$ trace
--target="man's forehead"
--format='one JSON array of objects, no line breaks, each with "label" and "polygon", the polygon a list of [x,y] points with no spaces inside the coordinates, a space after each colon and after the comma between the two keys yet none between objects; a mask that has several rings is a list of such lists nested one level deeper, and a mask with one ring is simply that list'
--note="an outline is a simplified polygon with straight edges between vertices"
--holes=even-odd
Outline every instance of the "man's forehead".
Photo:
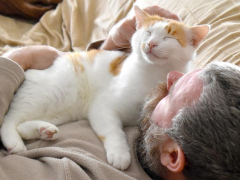
[{"label": "man's forehead", "polygon": [[190,72],[186,74],[185,74],[174,82],[171,87],[169,91],[169,95],[170,94],[174,91],[176,84],[178,84],[179,80],[180,82],[184,80],[181,80],[186,78],[186,76],[190,76],[195,72],[193,71],[191,72]]},{"label": "man's forehead", "polygon": [[174,83],[170,89],[169,92],[170,98],[178,99],[179,101],[183,101],[185,100],[187,102],[195,99],[199,97],[202,91],[203,87],[203,83],[199,76],[199,72],[202,70],[196,70],[194,71],[193,71],[184,75],[176,81]]}]

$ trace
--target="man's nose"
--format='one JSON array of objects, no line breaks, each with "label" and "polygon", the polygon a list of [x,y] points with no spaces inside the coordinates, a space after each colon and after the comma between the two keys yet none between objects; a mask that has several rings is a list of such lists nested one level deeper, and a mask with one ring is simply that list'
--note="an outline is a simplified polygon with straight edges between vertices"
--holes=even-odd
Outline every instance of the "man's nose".
[{"label": "man's nose", "polygon": [[167,87],[168,91],[169,91],[172,85],[180,78],[184,75],[184,74],[178,71],[172,71],[168,73],[167,78]]}]

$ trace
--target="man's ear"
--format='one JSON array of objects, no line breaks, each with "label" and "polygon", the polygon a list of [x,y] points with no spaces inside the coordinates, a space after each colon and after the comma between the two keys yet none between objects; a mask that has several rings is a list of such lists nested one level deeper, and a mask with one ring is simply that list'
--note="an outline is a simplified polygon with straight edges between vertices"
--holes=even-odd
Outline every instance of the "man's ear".
[{"label": "man's ear", "polygon": [[162,145],[161,154],[161,163],[171,171],[177,173],[183,171],[185,164],[185,156],[182,150],[178,145],[177,143],[172,140],[168,140]]},{"label": "man's ear", "polygon": [[184,74],[178,71],[172,71],[168,73],[167,78],[167,90],[169,91],[171,87],[177,80],[181,78]]}]

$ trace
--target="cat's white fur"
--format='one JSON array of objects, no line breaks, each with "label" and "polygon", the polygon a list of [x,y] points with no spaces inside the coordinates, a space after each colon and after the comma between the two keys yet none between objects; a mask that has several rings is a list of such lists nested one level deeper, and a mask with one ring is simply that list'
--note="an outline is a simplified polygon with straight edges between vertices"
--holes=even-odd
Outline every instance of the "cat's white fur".
[{"label": "cat's white fur", "polygon": [[[133,36],[132,41],[132,52],[124,62],[119,75],[114,76],[108,71],[110,62],[115,58],[123,55],[123,52],[115,51],[102,51],[95,56],[94,65],[90,65],[87,61],[82,61],[84,68],[83,72],[80,71],[76,72],[72,63],[67,59],[71,58],[67,55],[58,58],[50,68],[43,70],[28,70],[25,74],[26,79],[22,85],[15,94],[9,110],[5,117],[1,130],[1,136],[3,144],[11,153],[15,153],[26,150],[25,146],[22,139],[33,139],[37,138],[51,140],[58,138],[59,134],[59,130],[55,125],[63,124],[72,121],[88,118],[92,127],[98,136],[102,137],[107,156],[108,162],[115,167],[123,170],[127,168],[131,161],[130,152],[122,126],[138,124],[138,120],[144,98],[151,89],[160,81],[166,81],[168,72],[172,70],[177,70],[182,72],[186,72],[190,69],[191,60],[194,59],[196,47],[193,47],[191,40],[193,33],[188,30],[188,44],[183,48],[176,39],[164,38],[168,36],[164,29],[168,22],[159,22],[146,29],[141,27]],[[156,56],[146,54],[149,50],[149,41],[154,41],[158,45],[151,50]],[[86,52],[81,52],[82,57],[86,56]],[[52,131],[52,137],[47,136]],[[142,44],[146,45],[142,49]]]}]

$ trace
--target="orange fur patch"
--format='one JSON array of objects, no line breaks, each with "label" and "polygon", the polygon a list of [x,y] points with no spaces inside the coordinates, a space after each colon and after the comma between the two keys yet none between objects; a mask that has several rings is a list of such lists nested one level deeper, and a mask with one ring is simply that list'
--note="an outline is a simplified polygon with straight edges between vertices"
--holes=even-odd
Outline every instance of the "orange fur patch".
[{"label": "orange fur patch", "polygon": [[80,68],[82,72],[84,71],[84,67],[82,61],[87,62],[92,65],[94,64],[94,62],[96,55],[101,51],[99,50],[94,50],[96,49],[92,50],[86,52],[86,56],[82,55],[81,54],[77,52],[69,53],[68,55],[70,58],[70,60],[74,67],[76,74]]},{"label": "orange fur patch", "polygon": [[182,23],[173,21],[170,21],[168,25],[167,25],[165,29],[166,29],[167,33],[173,37],[178,40],[182,47],[185,47],[187,43],[186,35],[185,32],[184,27],[185,29],[186,25]]},{"label": "orange fur patch", "polygon": [[169,19],[163,18],[159,16],[155,15],[154,16],[148,15],[147,15],[142,25],[143,27],[147,27],[151,26],[160,21],[164,21],[169,23],[166,27],[166,29],[167,33],[173,37],[178,40],[182,47],[185,47],[187,43],[186,35],[184,30],[185,29],[183,28],[188,27],[183,23]]},{"label": "orange fur patch", "polygon": [[94,49],[86,52],[87,54],[87,59],[90,63],[91,64],[92,64],[93,66],[96,55],[101,51],[99,50]]},{"label": "orange fur patch", "polygon": [[127,55],[123,55],[123,56],[116,57],[115,60],[114,58],[110,64],[109,68],[109,72],[115,76],[119,74],[121,70],[122,65],[124,61],[127,57]]},{"label": "orange fur patch", "polygon": [[69,53],[68,55],[70,58],[70,62],[73,64],[76,74],[79,70],[80,68],[82,72],[84,71],[84,67],[82,63],[81,62],[82,57],[80,53],[74,52],[73,53]]},{"label": "orange fur patch", "polygon": [[105,141],[105,137],[103,136],[98,136],[101,141],[104,142]]},{"label": "orange fur patch", "polygon": [[143,27],[147,27],[151,26],[160,21],[162,21],[166,20],[166,19],[156,15],[153,16],[147,15],[145,19],[144,20],[143,24],[142,25]]}]

